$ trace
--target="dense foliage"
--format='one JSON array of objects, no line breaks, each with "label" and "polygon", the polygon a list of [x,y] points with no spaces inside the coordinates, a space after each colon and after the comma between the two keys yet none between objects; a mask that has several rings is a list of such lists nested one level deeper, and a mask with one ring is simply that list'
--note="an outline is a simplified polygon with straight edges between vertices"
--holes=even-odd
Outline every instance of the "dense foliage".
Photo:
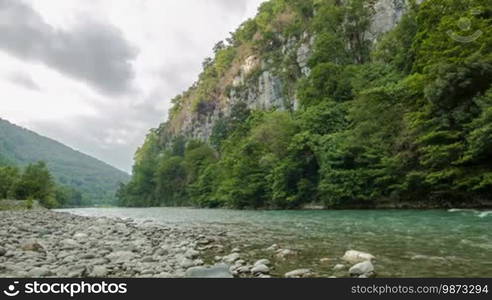
[{"label": "dense foliage", "polygon": [[[339,1],[321,0],[272,0],[263,4],[256,18],[248,21],[230,38],[227,46],[217,47],[216,58],[207,60],[200,82],[189,91],[203,93],[193,99],[197,101],[214,97],[218,84],[237,53],[249,49],[275,67],[286,83],[298,97],[300,108],[292,111],[250,111],[243,103],[232,107],[231,114],[216,122],[210,142],[200,142],[177,136],[168,130],[179,111],[185,108],[186,93],[176,99],[170,122],[151,132],[142,148],[137,152],[133,178],[129,185],[122,185],[119,192],[121,204],[129,206],[172,205],[192,205],[208,207],[262,208],[296,208],[309,203],[322,204],[326,207],[349,207],[404,203],[419,205],[473,205],[492,196],[492,3],[488,0],[428,0],[419,6],[413,5],[395,29],[383,36],[373,45],[365,36],[370,24],[370,1],[356,0]],[[308,76],[302,76],[292,60],[280,55],[281,41],[291,36],[301,36],[305,32],[315,37]],[[469,36],[475,31],[482,34],[477,38],[464,43],[451,35]]]},{"label": "dense foliage", "polygon": [[54,181],[59,185],[69,188],[71,190],[58,191],[58,194],[71,198],[72,190],[78,190],[82,195],[81,205],[106,205],[114,203],[115,198],[114,194],[118,187],[119,182],[127,182],[129,175],[95,159],[81,153],[73,150],[53,140],[40,136],[30,131],[14,125],[4,120],[0,119],[0,165],[12,165],[24,167],[39,161],[45,161]]},{"label": "dense foliage", "polygon": [[38,162],[34,164],[29,164],[23,171],[14,166],[4,166],[0,167],[0,199],[21,200],[38,200],[41,205],[48,208],[81,206],[82,197],[80,193],[71,188],[57,185],[47,167],[46,163],[42,162]]}]

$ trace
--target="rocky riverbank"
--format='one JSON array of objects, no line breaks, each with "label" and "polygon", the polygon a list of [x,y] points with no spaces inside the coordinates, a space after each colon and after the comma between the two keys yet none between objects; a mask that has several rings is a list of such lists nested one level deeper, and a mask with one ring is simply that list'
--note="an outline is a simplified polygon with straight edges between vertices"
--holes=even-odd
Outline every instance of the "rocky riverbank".
[{"label": "rocky riverbank", "polygon": [[[0,277],[98,277],[155,277],[159,278],[192,277],[257,277],[261,278],[280,277],[315,277],[319,275],[308,269],[298,269],[282,274],[275,274],[276,260],[295,259],[295,251],[272,245],[268,250],[271,254],[271,259],[258,257],[254,258],[237,248],[232,249],[226,245],[231,245],[227,232],[219,232],[215,228],[197,227],[180,228],[147,222],[139,224],[130,219],[92,218],[45,210],[34,211],[0,211]],[[362,277],[373,276],[372,254],[348,251],[343,259],[350,265],[336,265],[333,273]],[[349,269],[354,263],[356,266]]]}]

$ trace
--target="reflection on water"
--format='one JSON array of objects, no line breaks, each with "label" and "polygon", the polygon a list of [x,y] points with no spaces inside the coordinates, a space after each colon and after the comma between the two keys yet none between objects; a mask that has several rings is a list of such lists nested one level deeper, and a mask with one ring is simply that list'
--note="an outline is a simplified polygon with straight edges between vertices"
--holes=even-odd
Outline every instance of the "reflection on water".
[{"label": "reflection on water", "polygon": [[[294,260],[286,261],[282,267],[286,270],[293,268],[308,267],[326,275],[333,275],[332,266],[342,261],[338,260],[346,250],[354,249],[371,253],[377,257],[376,266],[379,276],[400,277],[492,277],[492,212],[470,210],[428,211],[404,210],[328,211],[256,211],[210,210],[179,208],[154,208],[134,209],[112,208],[104,209],[90,208],[85,209],[62,210],[80,215],[131,218],[138,222],[149,220],[171,226],[215,226],[220,230],[226,231],[242,245],[247,244],[256,255],[267,255],[261,250],[275,243],[287,248],[299,250],[301,255]],[[320,266],[319,258],[330,258],[330,263]]]}]

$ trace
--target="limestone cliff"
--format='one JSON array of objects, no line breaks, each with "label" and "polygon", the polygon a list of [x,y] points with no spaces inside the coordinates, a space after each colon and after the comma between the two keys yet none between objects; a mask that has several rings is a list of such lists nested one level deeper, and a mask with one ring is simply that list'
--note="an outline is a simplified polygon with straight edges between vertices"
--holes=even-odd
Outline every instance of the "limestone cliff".
[{"label": "limestone cliff", "polygon": [[[205,84],[200,80],[188,91],[179,98],[178,109],[171,113],[169,121],[160,129],[167,139],[181,135],[189,138],[207,141],[212,133],[215,124],[219,119],[229,115],[232,107],[238,103],[246,103],[249,108],[259,110],[295,110],[298,106],[294,88],[296,81],[310,73],[309,62],[312,47],[316,40],[316,35],[306,28],[299,34],[290,34],[281,31],[275,32],[269,47],[270,52],[275,51],[275,57],[265,55],[261,50],[240,46],[235,50],[235,56],[228,69],[220,77],[212,91],[204,95],[196,91]],[[409,0],[374,0],[365,2],[370,15],[370,25],[363,37],[372,44],[377,43],[379,37],[396,26],[409,6]],[[289,22],[291,15],[287,12],[277,17],[273,22]],[[253,39],[260,39],[256,34]]]}]

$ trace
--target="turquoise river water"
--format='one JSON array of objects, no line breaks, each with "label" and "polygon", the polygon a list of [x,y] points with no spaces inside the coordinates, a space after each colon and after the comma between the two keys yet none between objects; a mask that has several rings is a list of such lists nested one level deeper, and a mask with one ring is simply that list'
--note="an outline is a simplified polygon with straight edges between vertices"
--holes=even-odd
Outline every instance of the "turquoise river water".
[{"label": "turquoise river water", "polygon": [[[232,246],[241,248],[254,258],[262,258],[268,255],[265,249],[273,244],[278,244],[282,247],[298,251],[298,256],[279,263],[278,272],[300,268],[310,268],[322,276],[338,275],[332,271],[334,265],[342,262],[340,258],[346,250],[353,249],[370,253],[376,256],[375,266],[379,277],[492,277],[492,211],[458,210],[384,210],[322,211],[252,211],[216,210],[181,208],[150,208],[136,209],[114,208],[90,208],[80,209],[60,210],[84,216],[130,218],[137,222],[150,221],[170,226],[205,226],[226,232],[231,238]],[[320,258],[327,258],[321,263]]]}]

